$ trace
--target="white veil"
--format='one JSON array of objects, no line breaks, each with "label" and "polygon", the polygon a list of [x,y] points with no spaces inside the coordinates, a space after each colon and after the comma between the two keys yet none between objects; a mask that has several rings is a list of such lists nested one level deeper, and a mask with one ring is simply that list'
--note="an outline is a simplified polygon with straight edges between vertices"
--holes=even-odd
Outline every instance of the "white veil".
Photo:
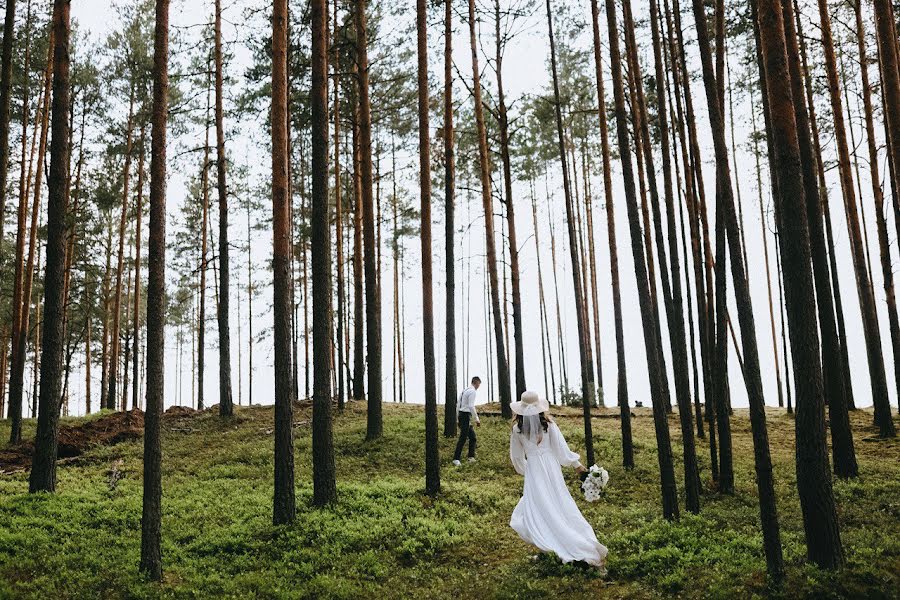
[{"label": "white veil", "polygon": [[546,432],[544,431],[539,413],[535,414],[522,415],[522,420],[519,433],[525,437],[530,442],[536,445],[540,444]]}]

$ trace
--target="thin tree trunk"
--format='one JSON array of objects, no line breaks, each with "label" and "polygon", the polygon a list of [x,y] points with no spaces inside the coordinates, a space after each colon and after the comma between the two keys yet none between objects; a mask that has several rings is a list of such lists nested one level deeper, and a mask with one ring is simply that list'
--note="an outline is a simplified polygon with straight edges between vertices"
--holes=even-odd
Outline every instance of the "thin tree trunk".
[{"label": "thin tree trunk", "polygon": [[495,240],[493,204],[491,188],[490,170],[486,128],[482,100],[482,92],[478,62],[475,15],[475,0],[469,0],[468,5],[470,44],[472,59],[475,118],[479,141],[479,159],[483,206],[485,217],[486,245],[486,256],[497,356],[497,384],[499,391],[502,417],[509,419],[513,415],[510,408],[511,398],[509,366],[507,360],[503,329],[497,268],[498,264]]},{"label": "thin tree trunk", "polygon": [[219,335],[219,408],[220,416],[232,416],[233,410],[231,373],[230,302],[230,277],[228,219],[228,199],[227,194],[225,140],[223,117],[223,67],[221,21],[221,0],[215,0],[215,86],[216,90],[215,111],[217,150],[217,173],[219,217],[219,298],[217,311]]},{"label": "thin tree trunk", "polygon": [[[7,196],[7,182],[10,146],[9,140],[10,124],[10,103],[12,76],[12,52],[14,37],[15,20],[16,14],[15,10],[16,4],[15,0],[7,0],[3,34],[2,57],[0,67],[0,240],[4,240]],[[0,260],[4,252],[0,248]],[[0,396],[3,396],[3,388],[0,388]],[[27,61],[25,69],[27,74]]]},{"label": "thin tree trunk", "polygon": [[[444,55],[443,138],[444,144],[445,238],[446,302],[445,330],[446,348],[444,435],[451,438],[457,436],[457,423],[456,412],[458,388],[457,373],[456,318],[455,212],[455,196],[456,180],[454,117],[453,111],[452,46],[453,29],[452,18],[452,0],[445,0],[444,33]],[[396,194],[393,204],[396,208]]]},{"label": "thin tree trunk", "polygon": [[287,67],[288,27],[288,0],[275,0],[273,4],[272,56],[273,60],[272,87],[272,158],[273,260],[274,292],[273,301],[275,373],[275,441],[273,523],[279,525],[293,522],[296,514],[294,483],[293,417],[292,394],[290,321],[291,317],[290,270],[291,252],[290,243],[290,217],[288,185],[289,156],[288,129],[288,74]]},{"label": "thin tree trunk", "polygon": [[147,352],[146,360],[147,370],[145,414],[142,530],[140,570],[155,582],[162,578],[161,535],[161,500],[162,496],[160,426],[164,397],[165,312],[166,164],[166,130],[168,110],[168,54],[169,0],[157,0],[154,45],[153,94],[151,129],[150,205],[147,305],[148,309]]},{"label": "thin tree trunk", "polygon": [[[418,96],[419,151],[421,209],[421,241],[424,348],[425,400],[425,490],[427,495],[436,496],[440,489],[439,435],[438,430],[434,345],[434,316],[432,294],[431,186],[430,161],[429,99],[428,90],[427,21],[426,0],[417,0]],[[449,24],[449,2],[447,6]]]},{"label": "thin tree trunk", "polygon": [[800,70],[800,59],[792,5],[789,0],[782,4],[788,63],[792,93],[801,169],[803,178],[809,235],[820,330],[822,339],[823,383],[826,400],[829,407],[835,473],[842,477],[856,477],[858,471],[844,392],[845,387],[840,362],[840,347],[834,316],[828,260],[822,223],[821,206],[809,122]]},{"label": "thin tree trunk", "polygon": [[332,367],[332,311],[330,213],[328,192],[328,69],[327,0],[314,0],[311,4],[312,32],[312,84],[311,91],[312,113],[312,195],[311,242],[313,273],[313,336],[314,352],[313,439],[312,443],[313,465],[313,502],[317,507],[336,501],[336,493],[331,409],[332,403],[331,373]]},{"label": "thin tree trunk", "polygon": [[628,137],[624,87],[622,79],[622,64],[619,48],[618,32],[614,0],[606,0],[606,6],[612,74],[613,79],[618,143],[622,166],[632,246],[646,353],[656,435],[664,517],[670,520],[678,518],[678,503],[670,439],[664,399],[661,393],[660,372],[658,360],[659,353],[656,344],[656,337],[642,237],[640,229],[637,201]]},{"label": "thin tree trunk", "polygon": [[119,227],[119,236],[116,283],[113,312],[112,341],[108,379],[107,408],[115,411],[117,402],[117,394],[120,339],[120,326],[124,265],[124,255],[125,231],[128,213],[130,173],[132,160],[134,108],[135,96],[134,84],[131,85],[126,135],[125,162],[123,172],[123,186],[121,212]]},{"label": "thin tree trunk", "polygon": [[64,345],[64,316],[65,310],[64,291],[67,202],[69,193],[70,126],[69,120],[70,100],[70,0],[54,0],[52,28],[53,68],[52,135],[48,181],[47,252],[44,279],[44,312],[45,320],[41,345],[41,367],[38,420],[34,443],[34,454],[29,480],[29,493],[41,491],[54,492],[56,487],[56,464],[58,441],[58,422],[60,409]]},{"label": "thin tree trunk", "polygon": [[[870,171],[876,215],[884,289],[887,303],[892,347],[894,357],[900,357],[900,324],[898,318],[888,235],[884,207],[884,201],[878,164],[879,160],[874,126],[872,101],[868,73],[868,61],[865,44],[861,0],[856,0],[854,8],[863,96],[865,122],[868,147]],[[900,361],[894,359],[895,384],[900,388]]]},{"label": "thin tree trunk", "polygon": [[343,196],[341,186],[340,153],[340,81],[339,62],[336,49],[338,32],[338,24],[337,15],[338,1],[334,0],[332,42],[333,51],[334,95],[334,188],[336,217],[335,221],[336,263],[338,317],[337,322],[337,340],[338,362],[335,366],[338,378],[338,409],[343,413],[346,398],[344,362],[345,351],[344,347],[345,291],[343,248],[343,224],[344,219]]},{"label": "thin tree trunk", "polygon": [[509,239],[510,267],[514,334],[516,400],[526,391],[526,384],[524,354],[524,340],[519,262],[519,251],[516,230],[512,183],[512,171],[510,153],[510,143],[509,120],[504,90],[502,73],[503,55],[502,38],[500,32],[500,1],[495,0],[496,71],[498,100],[498,117],[500,150],[503,173],[507,227]]},{"label": "thin tree trunk", "polygon": [[619,274],[614,205],[606,104],[602,66],[598,0],[591,0],[593,43],[598,104],[598,116],[603,166],[604,198],[607,217],[607,228],[614,315],[614,326],[617,355],[617,401],[620,411],[623,467],[627,469],[634,468],[634,455],[631,425],[631,411],[629,405],[620,283]]},{"label": "thin tree trunk", "polygon": [[[828,76],[828,86],[838,152],[838,165],[846,212],[859,301],[868,361],[876,423],[883,437],[893,437],[895,433],[890,410],[883,354],[874,295],[866,268],[865,259],[856,203],[856,196],[853,185],[837,70],[835,61],[830,19],[826,0],[818,1],[826,69]],[[890,43],[893,50],[897,47]]]},{"label": "thin tree trunk", "polygon": [[143,196],[145,153],[146,148],[145,141],[145,127],[142,123],[140,138],[140,148],[138,172],[138,192],[136,206],[135,253],[134,271],[135,275],[134,288],[134,300],[133,343],[134,347],[133,368],[133,400],[132,409],[139,405],[140,384],[140,350],[141,346],[140,325],[141,290],[141,267]]},{"label": "thin tree trunk", "polygon": [[377,266],[372,164],[372,124],[369,94],[369,71],[366,14],[367,0],[356,0],[354,13],[356,36],[356,55],[358,70],[360,169],[362,198],[366,311],[366,357],[368,381],[366,440],[381,438],[383,428],[382,413],[381,302]]},{"label": "thin tree trunk", "polygon": [[354,99],[354,104],[352,128],[353,132],[352,145],[353,149],[354,207],[354,245],[353,266],[354,288],[354,362],[353,385],[353,399],[360,401],[365,399],[365,386],[364,381],[365,373],[364,334],[364,306],[363,243],[363,226],[359,136],[359,103],[358,94]]},{"label": "thin tree trunk", "polygon": [[210,157],[209,129],[212,89],[207,76],[206,111],[204,121],[205,142],[201,176],[201,200],[202,204],[201,213],[201,242],[199,300],[196,358],[197,364],[197,410],[205,410],[205,352],[206,346],[205,339],[207,327],[206,306],[208,251],[210,233],[209,216],[209,179]]}]

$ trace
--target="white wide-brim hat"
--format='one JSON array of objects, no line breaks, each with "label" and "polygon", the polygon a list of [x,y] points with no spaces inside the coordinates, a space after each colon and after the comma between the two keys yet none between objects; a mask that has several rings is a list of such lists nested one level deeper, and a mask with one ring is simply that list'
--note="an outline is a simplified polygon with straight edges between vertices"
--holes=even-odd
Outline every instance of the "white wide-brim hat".
[{"label": "white wide-brim hat", "polygon": [[516,402],[511,403],[510,407],[513,413],[524,416],[535,415],[549,411],[549,404],[547,400],[540,397],[536,392],[526,391],[521,396],[521,400]]}]

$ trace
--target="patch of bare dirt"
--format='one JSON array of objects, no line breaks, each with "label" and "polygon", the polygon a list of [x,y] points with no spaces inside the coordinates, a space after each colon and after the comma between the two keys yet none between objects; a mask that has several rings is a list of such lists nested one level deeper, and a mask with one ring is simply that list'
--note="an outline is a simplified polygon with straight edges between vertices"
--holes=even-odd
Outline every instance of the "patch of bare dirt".
[{"label": "patch of bare dirt", "polygon": [[[74,459],[96,445],[111,445],[142,437],[144,428],[144,413],[137,409],[129,412],[119,412],[107,415],[79,424],[60,427],[58,441],[58,460]],[[27,440],[0,450],[0,474],[21,471],[30,468],[34,451],[34,440]]]}]

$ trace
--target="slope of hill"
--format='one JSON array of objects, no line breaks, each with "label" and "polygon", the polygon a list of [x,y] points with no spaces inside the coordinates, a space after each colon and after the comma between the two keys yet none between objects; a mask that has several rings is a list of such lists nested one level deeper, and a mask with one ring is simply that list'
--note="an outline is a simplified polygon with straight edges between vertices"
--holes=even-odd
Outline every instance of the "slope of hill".
[{"label": "slope of hill", "polygon": [[[608,468],[612,479],[605,497],[595,504],[577,501],[610,552],[608,577],[560,562],[523,544],[506,524],[522,487],[507,458],[509,425],[498,417],[486,417],[479,431],[479,462],[454,469],[449,463],[453,441],[442,438],[442,493],[435,501],[423,496],[423,416],[421,406],[385,405],[384,439],[365,443],[365,407],[354,403],[335,422],[339,503],[324,510],[311,509],[310,406],[299,405],[295,415],[298,520],[292,527],[271,526],[272,407],[239,408],[234,419],[222,420],[213,412],[171,414],[164,422],[163,584],[145,583],[138,574],[141,502],[141,441],[124,436],[67,459],[60,469],[57,495],[27,495],[27,475],[21,471],[0,475],[0,598],[240,597],[355,598],[535,598],[656,597],[677,594],[686,597],[742,597],[751,595],[900,598],[900,440],[877,440],[869,410],[852,413],[861,475],[859,481],[835,482],[848,568],[833,574],[807,564],[793,462],[793,420],[782,411],[770,410],[769,421],[788,576],[782,590],[767,587],[756,500],[749,423],[745,410],[734,413],[736,495],[722,497],[709,486],[709,451],[704,439],[700,442],[701,478],[707,485],[700,516],[686,514],[671,524],[661,518],[652,418],[647,409],[637,409],[633,420],[637,469],[626,473],[620,466],[619,420],[612,418],[595,421],[597,461]],[[573,411],[558,409],[558,421],[575,451],[583,451],[582,424]],[[681,462],[676,414],[670,423],[677,465]],[[8,421],[0,422],[0,440],[8,437]],[[65,427],[83,423],[85,419],[63,419]],[[577,493],[575,474],[568,472],[571,489]],[[33,433],[33,422],[27,422],[26,437]]]}]

